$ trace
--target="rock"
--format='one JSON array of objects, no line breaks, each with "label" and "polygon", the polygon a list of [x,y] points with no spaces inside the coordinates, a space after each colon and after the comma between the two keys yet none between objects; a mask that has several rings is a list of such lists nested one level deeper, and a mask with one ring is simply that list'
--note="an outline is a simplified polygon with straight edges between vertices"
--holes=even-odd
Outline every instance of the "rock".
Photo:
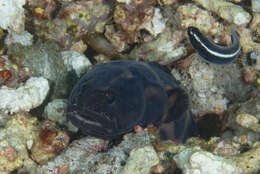
[{"label": "rock", "polygon": [[82,54],[87,50],[87,44],[85,43],[81,40],[80,41],[73,43],[71,47],[71,50],[74,51],[78,52]]},{"label": "rock", "polygon": [[33,145],[31,149],[31,153],[32,159],[33,159],[38,163],[42,165],[43,164],[57,156],[62,150],[66,148],[69,142],[69,136],[64,132],[59,130],[52,125],[47,121],[45,122],[44,122],[39,131],[39,135],[36,141]]},{"label": "rock", "polygon": [[105,148],[106,148],[108,142],[101,139],[99,139],[92,137],[86,137],[79,140],[76,140],[72,142],[67,150],[62,153],[57,157],[56,157],[54,161],[51,161],[41,167],[38,172],[42,171],[43,172],[49,172],[50,174],[54,174],[57,169],[66,168],[68,173],[75,173],[80,171],[84,171],[90,173],[91,173],[89,167],[95,165],[95,160],[97,163],[97,159],[101,160],[99,155],[97,153]]},{"label": "rock", "polygon": [[29,32],[25,31],[19,34],[11,33],[10,32],[7,36],[5,40],[5,44],[8,45],[14,44],[15,43],[19,43],[24,46],[28,46],[32,45],[33,41],[33,34],[32,36]]},{"label": "rock", "polygon": [[159,159],[155,151],[152,146],[146,146],[142,148],[133,149],[130,153],[130,155],[126,163],[126,164],[120,173],[121,174],[133,174],[131,173],[140,174],[148,174],[151,168],[159,163]]},{"label": "rock", "polygon": [[260,142],[256,141],[253,145],[248,151],[241,153],[241,148],[237,146],[237,144],[233,142],[228,144],[232,145],[230,147],[238,149],[240,148],[240,152],[238,151],[234,154],[229,154],[217,153],[218,155],[212,153],[211,150],[213,150],[216,154],[216,148],[219,150],[224,147],[219,146],[221,142],[225,142],[219,138],[212,138],[208,141],[201,140],[197,138],[190,138],[185,145],[176,144],[169,142],[162,142],[157,146],[157,150],[158,150],[174,154],[173,158],[177,165],[177,167],[181,169],[183,174],[215,174],[222,173],[227,174],[231,173],[242,174],[257,174],[260,170],[259,162],[260,160]]},{"label": "rock", "polygon": [[12,56],[14,61],[18,64],[19,67],[26,67],[31,71],[34,76],[42,76],[50,81],[50,87],[51,91],[50,96],[54,98],[57,97],[63,97],[68,95],[68,91],[72,82],[71,80],[68,80],[68,75],[67,70],[61,57],[61,50],[58,44],[49,41],[45,42],[39,41],[31,46],[23,46],[19,44],[10,45],[8,48],[8,54]]},{"label": "rock", "polygon": [[28,79],[28,78],[32,76],[32,74],[29,69],[25,67],[19,66],[13,61],[11,56],[6,55],[2,55],[0,58],[0,86],[6,86],[10,88],[17,88],[21,86],[21,83]]},{"label": "rock", "polygon": [[208,10],[214,12],[222,18],[227,21],[231,23],[235,23],[237,25],[241,25],[245,26],[246,25],[250,22],[251,18],[250,14],[247,12],[241,7],[232,3],[224,1],[225,0],[192,0],[198,3]]},{"label": "rock", "polygon": [[11,117],[7,114],[2,111],[0,111],[0,127],[4,127],[6,123]]},{"label": "rock", "polygon": [[[106,38],[113,47],[114,50],[116,50],[116,52],[121,52],[128,49],[129,47],[128,42],[127,44],[125,33],[121,31],[116,31],[116,27],[113,25],[106,25],[105,30],[105,34],[104,34]],[[99,53],[105,54],[104,53],[99,51]],[[107,55],[111,57],[112,57],[110,52],[110,55]],[[99,45],[101,45],[102,42],[101,41]],[[107,45],[105,48],[109,48]]]},{"label": "rock", "polygon": [[240,36],[240,42],[243,49],[243,53],[249,53],[253,51],[257,53],[258,56],[260,53],[260,44],[254,41],[253,37],[252,39],[252,34],[250,29],[246,28],[239,28],[239,31],[238,29]]},{"label": "rock", "polygon": [[[36,164],[30,157],[29,151],[31,150],[33,144],[37,142],[38,132],[39,129],[36,117],[32,117],[28,114],[24,113],[16,114],[11,117],[11,118],[6,124],[4,128],[0,129],[0,155],[0,167],[0,174],[8,174],[21,167],[30,168],[30,172],[33,172],[36,166]],[[6,153],[1,153],[6,150]]]},{"label": "rock", "polygon": [[193,4],[189,3],[189,4],[182,5],[178,7],[177,11],[179,20],[180,20],[180,24],[182,27],[183,28],[188,28],[189,26],[193,26],[198,28],[205,33],[215,36],[217,35],[218,36],[222,34],[224,30],[224,28],[223,24],[219,23],[207,10],[204,10]]},{"label": "rock", "polygon": [[243,153],[239,155],[230,158],[236,163],[236,165],[239,167],[243,170],[242,174],[258,174],[260,171],[260,143],[259,141],[255,143],[254,142],[253,148],[252,148],[246,152]]},{"label": "rock", "polygon": [[178,0],[158,0],[158,2],[161,6],[162,5],[166,6],[174,4],[178,2]]},{"label": "rock", "polygon": [[69,131],[76,132],[78,131],[78,128],[73,125],[72,124],[72,123],[67,121],[66,116],[67,104],[67,100],[65,99],[54,99],[53,101],[49,102],[47,106],[44,109],[44,111],[43,116],[47,119],[56,123],[60,125],[65,126],[67,127]]},{"label": "rock", "polygon": [[210,139],[211,142],[214,138],[216,139],[214,143],[213,144],[212,146],[211,144],[211,151],[216,155],[227,157],[237,155],[240,153],[240,148],[241,148],[240,144],[234,142],[226,141],[220,138],[218,138],[214,137]]},{"label": "rock", "polygon": [[257,13],[258,12],[259,14],[260,10],[260,0],[251,0],[252,11]]},{"label": "rock", "polygon": [[23,159],[22,157],[18,155],[17,151],[6,141],[0,141],[0,167],[1,165],[0,170],[1,174],[8,174],[17,169],[21,167],[23,163]]},{"label": "rock", "polygon": [[11,112],[12,113],[22,111],[28,111],[40,105],[44,100],[48,93],[49,89],[49,84],[47,80],[45,78],[41,77],[31,77],[31,78],[27,80],[25,84],[17,89],[12,89],[5,86],[3,86],[0,90],[0,97],[1,95],[0,102],[0,110],[7,112]]},{"label": "rock", "polygon": [[53,101],[49,102],[47,106],[45,107],[43,116],[47,119],[57,123],[61,125],[63,125],[66,121],[66,116],[67,100],[63,99],[54,99]]},{"label": "rock", "polygon": [[[231,129],[232,131],[232,135],[231,137],[238,142],[242,144],[245,144],[250,147],[257,141],[259,141],[260,137],[260,134],[254,131],[258,131],[259,127],[259,123],[257,123],[257,119],[258,120],[255,116],[259,115],[259,102],[257,98],[250,98],[244,102],[238,103],[235,104],[230,107],[227,116],[228,119],[226,125],[227,129]],[[250,127],[253,126],[252,128]]]},{"label": "rock", "polygon": [[122,3],[126,3],[127,4],[131,3],[132,0],[117,0],[117,2]]},{"label": "rock", "polygon": [[[182,73],[181,80],[182,86],[187,89],[191,99],[191,109],[194,114],[198,116],[201,116],[208,113],[212,113],[221,114],[227,110],[227,106],[228,102],[238,98],[242,99],[246,99],[246,97],[249,94],[250,86],[245,86],[241,81],[241,75],[239,67],[235,64],[231,64],[220,66],[212,64],[208,64],[204,61],[196,54],[192,54],[181,62],[180,62],[179,66],[184,66],[178,69],[183,69],[179,72],[174,71],[173,76],[179,75],[175,73]],[[234,90],[234,85],[236,87]],[[189,63],[185,62],[188,61]]]},{"label": "rock", "polygon": [[41,30],[44,27],[45,31],[40,33],[46,38],[54,40],[59,43],[63,50],[67,50],[71,48],[74,43],[78,42],[85,34],[94,32],[101,33],[104,31],[104,27],[109,17],[111,9],[110,5],[103,0],[96,1],[92,0],[88,1],[84,0],[82,1],[74,1],[69,3],[61,8],[58,13],[55,19],[45,22],[39,23],[38,26]]},{"label": "rock", "polygon": [[36,17],[42,19],[48,19],[50,20],[53,15],[53,13],[56,9],[57,11],[57,6],[56,1],[52,0],[27,0],[27,8],[29,8],[32,12],[35,18]]},{"label": "rock", "polygon": [[0,3],[1,18],[0,23],[0,27],[3,29],[8,30],[11,34],[12,32],[16,33],[20,33],[24,31],[25,14],[24,13],[23,5],[25,5],[26,1],[27,0],[1,0]]},{"label": "rock", "polygon": [[260,133],[260,127],[259,120],[255,117],[253,115],[247,114],[240,114],[236,116],[236,122],[243,127],[253,131],[257,133]]},{"label": "rock", "polygon": [[153,40],[153,41],[141,44],[140,46],[132,50],[129,56],[132,59],[136,60],[136,59],[140,60],[153,61],[158,62],[165,65],[177,60],[186,55],[186,50],[184,46],[180,45],[180,44],[184,39],[184,35],[182,31],[170,31],[170,29],[167,29],[166,31],[158,36],[157,39]]},{"label": "rock", "polygon": [[83,54],[81,54],[75,51],[63,51],[62,53],[61,51],[62,58],[67,69],[67,71],[72,71],[73,69],[76,73],[79,78],[82,74],[87,72],[87,70],[89,70],[92,65],[91,64],[87,57]]},{"label": "rock", "polygon": [[[67,150],[63,152],[52,161],[50,161],[38,169],[38,173],[42,172],[44,173],[53,174],[62,168],[66,168],[69,173],[78,173],[80,172],[100,174],[108,173],[119,174],[123,168],[127,160],[129,154],[131,150],[145,147],[152,148],[151,142],[155,137],[145,130],[143,135],[139,135],[132,133],[125,135],[122,142],[116,146],[110,147],[108,145],[109,142],[105,140],[92,137],[87,137],[76,140],[72,142]],[[153,158],[156,154],[153,153]]]},{"label": "rock", "polygon": [[[118,3],[115,8],[113,15],[114,22],[118,25],[119,25],[125,36],[125,40],[129,43],[136,43],[140,42],[140,38],[139,38],[141,34],[140,31],[145,28],[143,26],[148,25],[146,24],[151,25],[149,23],[153,24],[152,20],[154,19],[159,20],[157,19],[161,18],[159,12],[157,16],[155,16],[155,9],[153,5],[155,4],[155,0],[147,1],[142,1],[138,2],[134,0],[131,0],[131,2],[127,4],[123,3]],[[161,32],[165,25],[165,22],[159,21],[161,22],[155,25],[159,30],[155,33]]]},{"label": "rock", "polygon": [[255,32],[258,37],[260,37],[260,13],[253,13],[253,18],[250,24],[250,28]]},{"label": "rock", "polygon": [[166,26],[166,21],[163,17],[159,8],[155,8],[154,11],[153,17],[150,22],[145,23],[141,26],[139,27],[145,29],[149,32],[149,33],[155,37],[157,37],[157,35],[161,33],[165,30]]},{"label": "rock", "polygon": [[220,174],[218,173],[227,174],[240,173],[243,171],[242,170],[238,168],[233,164],[232,165],[232,161],[212,154],[208,152],[203,151],[190,148],[188,148],[173,157],[176,162],[178,167],[182,170],[184,174]]}]

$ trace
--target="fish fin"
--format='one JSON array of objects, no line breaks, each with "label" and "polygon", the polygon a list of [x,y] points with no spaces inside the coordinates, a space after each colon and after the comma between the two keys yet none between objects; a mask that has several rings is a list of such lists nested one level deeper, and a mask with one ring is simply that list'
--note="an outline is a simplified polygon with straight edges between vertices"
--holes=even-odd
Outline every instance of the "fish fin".
[{"label": "fish fin", "polygon": [[164,118],[162,118],[162,122],[169,122],[171,121],[180,119],[189,108],[189,97],[185,90],[181,88],[177,88],[170,90],[167,92],[168,96],[168,105],[167,103],[168,108],[167,115],[166,114]]},{"label": "fish fin", "polygon": [[156,125],[161,119],[162,115],[166,112],[167,112],[167,96],[166,92],[162,87],[158,85],[153,83],[149,83],[149,84],[145,86],[144,90],[145,108],[144,116],[139,124],[145,126],[151,123]]},{"label": "fish fin", "polygon": [[181,119],[172,121],[171,122],[161,123],[159,130],[159,133],[162,139],[165,140],[169,139],[175,141],[182,143],[184,143],[187,139],[191,137],[198,136],[198,129],[196,124],[190,111],[185,111],[182,116]]}]

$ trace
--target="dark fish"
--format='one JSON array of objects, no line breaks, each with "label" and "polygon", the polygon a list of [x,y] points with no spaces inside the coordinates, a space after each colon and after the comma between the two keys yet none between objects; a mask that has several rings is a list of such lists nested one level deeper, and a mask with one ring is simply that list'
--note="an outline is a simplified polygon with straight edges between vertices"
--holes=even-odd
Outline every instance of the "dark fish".
[{"label": "dark fish", "polygon": [[184,142],[187,138],[197,135],[197,128],[189,108],[189,99],[187,94],[183,89],[179,87],[179,83],[173,78],[168,70],[156,63],[148,63],[125,60],[121,60],[97,65],[81,78],[78,83],[74,86],[69,99],[67,118],[85,134],[108,139],[116,138],[132,130],[137,125],[144,127],[150,124],[157,126],[163,139],[169,139]]}]

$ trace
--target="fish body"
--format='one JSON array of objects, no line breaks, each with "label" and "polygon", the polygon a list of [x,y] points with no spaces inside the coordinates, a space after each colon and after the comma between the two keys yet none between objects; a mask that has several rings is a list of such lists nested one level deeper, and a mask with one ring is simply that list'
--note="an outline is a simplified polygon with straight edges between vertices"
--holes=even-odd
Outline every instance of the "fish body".
[{"label": "fish body", "polygon": [[208,62],[215,64],[227,64],[232,62],[237,58],[240,53],[242,48],[240,43],[240,39],[236,31],[232,28],[231,30],[232,36],[231,34],[232,42],[229,46],[222,46],[218,45],[208,38],[202,33],[200,32],[198,28],[194,27],[188,27],[187,31],[189,39],[190,42],[193,47],[202,58]]},{"label": "fish body", "polygon": [[169,139],[184,142],[188,137],[197,135],[197,131],[196,124],[193,119],[189,107],[189,98],[187,93],[179,86],[179,82],[173,77],[167,69],[156,63],[150,63],[124,60],[113,61],[96,65],[81,78],[72,90],[69,100],[67,118],[85,134],[108,139],[112,139],[117,138],[130,131],[137,125],[144,127],[150,124],[157,126],[163,139]]}]

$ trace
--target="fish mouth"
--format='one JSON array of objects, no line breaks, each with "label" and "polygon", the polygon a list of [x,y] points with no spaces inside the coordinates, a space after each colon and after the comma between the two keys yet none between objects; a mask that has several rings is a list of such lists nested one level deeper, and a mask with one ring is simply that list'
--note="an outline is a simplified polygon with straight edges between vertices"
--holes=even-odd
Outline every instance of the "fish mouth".
[{"label": "fish mouth", "polygon": [[81,110],[70,108],[67,113],[67,119],[71,121],[73,125],[74,125],[80,129],[84,134],[86,134],[98,137],[107,138],[113,138],[121,131],[118,131],[118,123],[115,118],[116,117],[111,117],[115,119],[112,119],[105,115],[99,113],[95,111],[87,109]]}]

